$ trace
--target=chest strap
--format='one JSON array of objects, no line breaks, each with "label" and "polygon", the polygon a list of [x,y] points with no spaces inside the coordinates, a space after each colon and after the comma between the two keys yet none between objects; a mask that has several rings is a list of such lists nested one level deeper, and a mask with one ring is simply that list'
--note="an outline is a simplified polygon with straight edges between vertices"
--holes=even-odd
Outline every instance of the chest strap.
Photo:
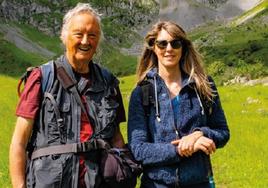
[{"label": "chest strap", "polygon": [[74,96],[76,101],[80,106],[82,110],[86,115],[88,119],[90,119],[86,109],[82,101],[79,93],[77,89],[77,82],[72,79],[68,74],[63,66],[59,65],[56,63],[57,68],[57,72],[58,78],[61,84],[65,90],[69,90],[73,95]]},{"label": "chest strap", "polygon": [[33,152],[31,156],[31,160],[33,160],[40,157],[45,156],[58,154],[75,153],[79,153],[90,152],[91,150],[104,149],[108,149],[110,148],[109,144],[105,141],[101,139],[94,139],[88,142],[76,143],[69,144],[59,145],[50,146],[38,149],[34,151]]}]

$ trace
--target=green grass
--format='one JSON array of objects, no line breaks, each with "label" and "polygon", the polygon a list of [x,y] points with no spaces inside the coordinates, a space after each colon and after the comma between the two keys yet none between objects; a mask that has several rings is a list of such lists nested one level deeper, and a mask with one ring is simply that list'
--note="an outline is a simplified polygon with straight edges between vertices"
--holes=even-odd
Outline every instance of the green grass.
[{"label": "green grass", "polygon": [[[131,93],[131,92],[134,88],[135,84],[135,80],[134,76],[126,76],[121,78],[120,79],[120,87],[122,96],[125,109],[126,113],[126,118],[129,118],[127,117],[128,111],[128,105]],[[122,124],[120,127],[123,134],[124,139],[127,143],[127,122],[123,123]]]},{"label": "green grass", "polygon": [[260,86],[248,87],[232,86],[228,87],[220,88],[221,99],[225,110],[231,133],[231,139],[225,148],[217,151],[215,155],[212,156],[214,168],[215,177],[218,187],[226,187],[234,188],[232,187],[246,188],[253,187],[258,188],[267,187],[268,183],[268,173],[267,169],[268,161],[268,145],[266,144],[266,140],[268,133],[268,96],[267,98],[268,87]]},{"label": "green grass", "polygon": [[[231,133],[231,138],[228,144],[223,149],[219,149],[212,157],[215,180],[218,188],[247,188],[251,187],[258,188],[262,188],[268,186],[268,173],[267,169],[268,163],[268,146],[266,140],[268,133],[268,99],[267,95],[268,91],[268,87],[262,86],[230,86],[226,87],[219,87],[219,91],[230,129]],[[15,120],[15,107],[18,99],[16,93],[17,79],[5,76],[0,76],[1,89],[0,98],[1,102],[0,111],[1,115],[0,122],[1,126],[0,137],[0,183],[1,187],[11,187],[8,172],[8,150],[12,132],[14,128]],[[120,86],[127,114],[128,107],[128,103],[131,92],[135,84],[135,80],[134,75],[120,78],[121,83]],[[121,128],[125,141],[127,141],[126,130],[126,123],[122,123]]]},{"label": "green grass", "polygon": [[1,187],[6,188],[11,187],[10,182],[8,171],[8,156],[9,146],[11,138],[11,135],[13,131],[15,123],[15,109],[18,97],[17,96],[16,92],[17,80],[13,78],[5,76],[0,76],[1,89],[0,100],[1,105],[0,106],[0,112],[1,116],[0,121],[1,126],[0,137],[0,154],[1,158],[0,163],[0,183]]}]

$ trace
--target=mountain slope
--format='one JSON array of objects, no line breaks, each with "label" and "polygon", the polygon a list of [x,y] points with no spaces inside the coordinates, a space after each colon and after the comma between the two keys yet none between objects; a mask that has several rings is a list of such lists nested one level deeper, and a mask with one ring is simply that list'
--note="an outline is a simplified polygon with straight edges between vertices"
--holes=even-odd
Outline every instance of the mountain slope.
[{"label": "mountain slope", "polygon": [[217,8],[218,16],[218,17],[228,19],[232,18],[236,16],[239,16],[244,13],[244,12],[249,10],[253,8],[259,4],[263,0],[228,0],[226,3],[221,6]]},{"label": "mountain slope", "polygon": [[[40,0],[29,0],[25,1],[17,0],[2,0],[0,3],[0,28],[1,40],[4,45],[0,46],[1,51],[0,56],[1,61],[0,74],[14,75],[19,76],[26,68],[26,66],[35,66],[47,61],[47,60],[57,56],[62,53],[64,49],[58,37],[60,32],[62,16],[68,9],[76,4],[79,0],[50,0],[46,1]],[[140,40],[141,37],[135,32],[135,29],[151,22],[151,21],[158,12],[158,7],[154,0],[120,0],[116,1],[98,0],[83,1],[90,2],[102,15],[102,28],[104,33],[104,37],[100,45],[100,49],[94,59],[108,68],[117,75],[122,75],[129,74],[134,72],[137,59],[130,55],[122,53],[119,49],[123,47],[127,48],[132,45],[133,41]],[[11,65],[16,62],[22,65],[14,69]],[[6,50],[8,55],[4,54]],[[25,54],[21,57],[18,57],[22,54]],[[31,58],[27,59],[29,55]]]},{"label": "mountain slope", "polygon": [[[28,25],[24,24],[18,24],[13,23],[8,25],[0,22],[0,67],[0,74],[18,77],[25,71],[27,67],[32,66],[37,66],[48,61],[49,60],[58,56],[63,53],[64,49],[59,38],[60,37],[52,37],[39,32],[34,28]],[[136,65],[137,59],[136,57],[122,54],[119,50],[117,46],[105,39],[103,39],[100,44],[98,51],[94,58],[96,62],[97,62],[108,68],[117,75],[126,75],[134,73]]]},{"label": "mountain slope", "polygon": [[26,67],[33,66],[35,66],[40,63],[45,62],[45,58],[39,55],[32,53],[26,52],[15,46],[15,44],[11,43],[4,39],[3,33],[2,35],[0,32],[0,74],[11,76],[15,76],[17,77],[21,75],[26,69]]},{"label": "mountain slope", "polygon": [[232,26],[237,26],[247,21],[247,20],[252,18],[264,11],[267,10],[268,6],[268,0],[265,0],[253,8],[247,11],[233,20],[231,23]]},{"label": "mountain slope", "polygon": [[[244,12],[254,7],[259,4],[263,0],[234,0],[236,1],[230,0],[158,0],[160,6],[160,10],[159,15],[157,19],[162,20],[171,20],[181,25],[185,30],[190,30],[200,25],[217,20],[223,21],[224,22],[233,17],[238,16]],[[140,32],[144,35],[147,28]]]},{"label": "mountain slope", "polygon": [[[159,19],[167,19],[172,20],[181,24],[186,24],[184,27],[190,32],[190,36],[205,57],[205,61],[208,72],[212,75],[221,83],[238,75],[254,78],[267,75],[267,53],[268,49],[267,32],[268,19],[267,12],[267,0],[263,1],[260,5],[256,6],[261,0],[239,0],[235,1],[227,0],[159,0],[160,4],[154,7],[153,0],[149,1],[140,0],[136,1],[130,0],[109,1],[101,0],[90,0],[95,4],[104,15],[102,20],[102,24],[105,36],[96,55],[95,60],[108,68],[117,75],[126,75],[134,73],[138,57],[141,53],[143,46],[142,38],[134,31],[140,27],[144,28],[140,32],[143,36],[151,25],[150,20],[154,23]],[[0,74],[5,74],[18,76],[24,71],[27,66],[35,66],[44,62],[53,57],[57,56],[63,52],[63,48],[60,43],[58,36],[51,36],[41,33],[34,27],[28,24],[8,21],[8,26],[5,18],[0,20]],[[48,0],[55,3],[58,2],[55,11],[51,5],[46,5],[46,1],[37,0],[20,1],[18,0],[3,0],[0,7],[0,14],[4,3],[35,2],[33,9],[40,12],[51,11],[57,12],[59,6],[60,8],[59,0]],[[12,32],[17,31],[17,35],[24,39],[24,44],[29,42],[28,48],[23,46],[9,42],[16,37],[5,36],[8,34],[6,27],[12,28]],[[229,23],[238,23],[246,15],[254,16],[246,21],[239,24],[227,24]],[[236,17],[230,22],[228,14],[232,16],[237,15],[245,10],[249,10],[242,15]],[[149,14],[151,17],[149,21],[148,15],[140,16],[150,9],[154,9]],[[134,2],[143,3],[140,9],[131,3]],[[160,6],[159,16],[155,19],[153,16]],[[67,0],[61,0],[63,5],[66,6]],[[128,49],[133,43],[135,48]],[[134,6],[137,8],[132,8],[130,12],[126,11]],[[21,9],[17,13],[23,15]],[[67,1],[70,3],[75,3],[75,1]],[[44,4],[36,4],[40,1]],[[40,18],[46,19],[40,14]],[[66,7],[62,7],[64,11]],[[146,22],[142,22],[143,18]]]},{"label": "mountain slope", "polygon": [[4,33],[4,39],[16,45],[16,47],[28,52],[38,54],[41,56],[48,58],[50,58],[56,55],[55,53],[39,45],[32,41],[23,34],[22,30],[14,25],[6,24],[2,23],[0,26],[0,32]]},{"label": "mountain slope", "polygon": [[[217,23],[211,23],[198,28],[190,34],[191,38],[195,41],[195,45],[198,46],[204,57],[208,73],[217,79],[221,83],[222,83],[237,76],[245,76],[250,79],[266,76],[268,75],[268,32],[267,34],[268,26],[268,11],[267,6],[261,13],[257,14],[250,19],[238,25],[231,24],[223,25],[221,22]],[[248,12],[254,12],[254,8]],[[235,22],[240,17],[234,19]]]}]

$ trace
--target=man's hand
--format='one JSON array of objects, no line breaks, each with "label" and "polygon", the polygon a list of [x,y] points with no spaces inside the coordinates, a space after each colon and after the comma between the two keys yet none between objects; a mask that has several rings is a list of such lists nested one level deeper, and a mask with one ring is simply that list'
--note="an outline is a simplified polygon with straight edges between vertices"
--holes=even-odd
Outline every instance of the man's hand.
[{"label": "man's hand", "polygon": [[113,147],[118,148],[123,148],[125,145],[125,143],[119,127],[120,126],[117,126],[113,137],[111,141],[113,143],[111,143]]}]

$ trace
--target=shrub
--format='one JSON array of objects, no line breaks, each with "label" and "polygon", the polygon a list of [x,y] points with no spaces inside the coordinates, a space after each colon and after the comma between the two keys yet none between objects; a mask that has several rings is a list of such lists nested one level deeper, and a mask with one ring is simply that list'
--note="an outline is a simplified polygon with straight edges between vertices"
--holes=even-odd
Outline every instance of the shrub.
[{"label": "shrub", "polygon": [[208,72],[211,76],[216,76],[221,75],[225,72],[226,68],[226,66],[223,62],[219,61],[216,61],[212,63],[208,66],[207,70]]},{"label": "shrub", "polygon": [[248,64],[244,61],[243,60],[239,60],[237,64],[238,66],[236,68],[236,73],[240,75],[249,77],[249,78],[253,79],[257,78],[262,77],[268,74],[268,70],[266,66],[260,61],[262,60],[254,60],[257,62],[253,64]]},{"label": "shrub", "polygon": [[261,49],[262,47],[260,43],[257,42],[259,41],[254,40],[252,41],[247,42],[249,43],[250,52],[252,53],[257,51]]}]

